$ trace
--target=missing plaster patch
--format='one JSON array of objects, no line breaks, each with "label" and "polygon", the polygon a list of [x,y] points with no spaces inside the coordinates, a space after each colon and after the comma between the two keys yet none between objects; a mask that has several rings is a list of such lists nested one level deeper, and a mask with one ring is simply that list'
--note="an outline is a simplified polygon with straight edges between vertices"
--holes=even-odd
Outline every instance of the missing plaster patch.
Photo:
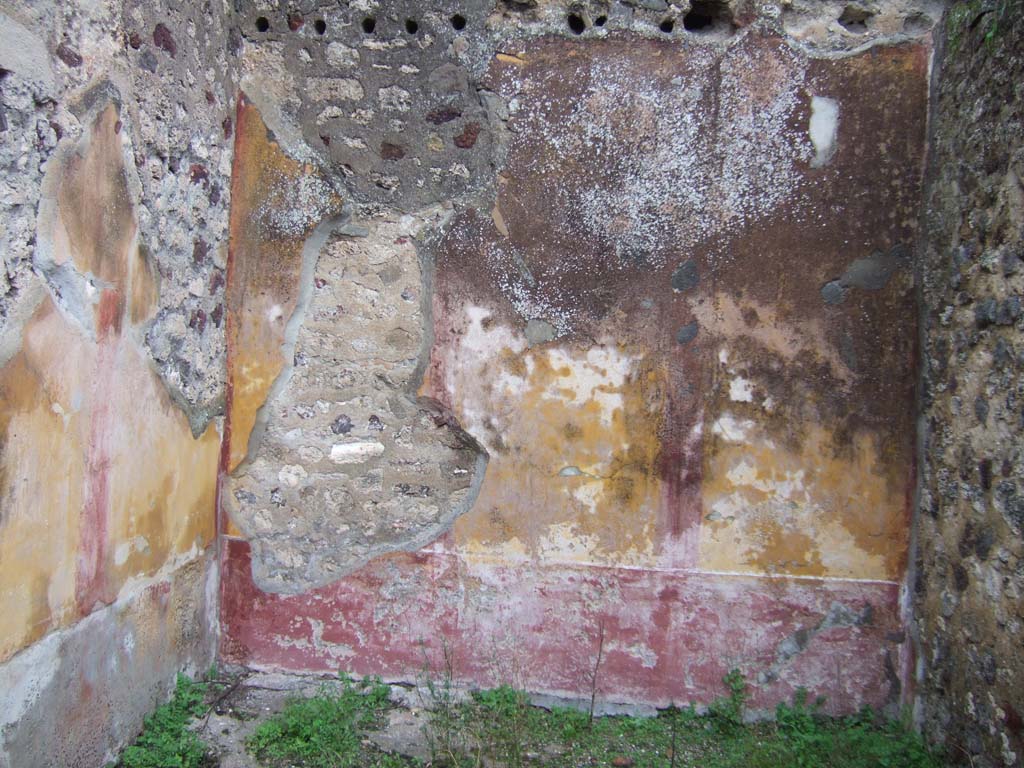
[{"label": "missing plaster patch", "polygon": [[298,280],[301,291],[284,336],[283,358],[292,362],[275,381],[259,410],[249,443],[248,459],[228,476],[223,505],[252,546],[253,580],[266,592],[297,593],[333,582],[388,551],[414,551],[439,537],[474,503],[488,459],[480,445],[460,428],[453,415],[436,402],[416,396],[430,343],[429,301],[408,300],[405,296],[430,296],[413,239],[428,220],[443,216],[441,209],[376,224],[358,239],[342,235],[308,239]]},{"label": "missing plaster patch", "polygon": [[839,103],[831,98],[819,96],[813,96],[811,100],[811,115],[809,123],[809,135],[815,151],[815,156],[811,161],[811,167],[820,168],[827,164],[835,154],[838,129],[839,109]]}]

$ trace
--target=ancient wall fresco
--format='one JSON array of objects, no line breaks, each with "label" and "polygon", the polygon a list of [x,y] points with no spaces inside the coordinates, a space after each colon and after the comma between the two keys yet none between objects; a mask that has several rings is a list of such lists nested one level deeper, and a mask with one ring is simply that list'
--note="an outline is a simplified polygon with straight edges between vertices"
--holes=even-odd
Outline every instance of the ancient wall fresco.
[{"label": "ancient wall fresco", "polygon": [[[938,587],[955,538],[961,561],[949,569],[957,595],[1012,591],[1013,548],[989,546],[982,526],[935,525],[935,546],[923,558],[921,645],[908,642],[907,572],[916,471],[914,402],[919,337],[937,360],[940,341],[919,333],[912,260],[917,248],[934,0],[715,0],[710,2],[511,0],[334,3],[0,0],[0,429],[0,690],[11,692],[0,716],[0,767],[103,764],[134,733],[180,671],[209,663],[220,631],[221,659],[261,667],[376,673],[409,681],[449,670],[462,685],[515,684],[536,693],[638,708],[718,698],[725,672],[738,666],[753,684],[753,708],[766,711],[804,686],[836,712],[906,703],[920,647],[933,725],[949,722],[936,702],[950,632],[958,598]],[[979,260],[1004,266],[1007,284],[960,313],[992,346],[1001,377],[1011,369],[1013,258]],[[978,480],[1014,531],[1013,455],[985,456]],[[988,705],[956,700],[965,713],[992,713],[986,746],[1011,733],[1014,716],[995,692]],[[998,693],[1014,682],[989,647],[965,650]],[[958,225],[967,255],[999,245],[978,216]],[[1017,223],[1013,184],[1005,182],[997,219]],[[938,466],[926,469],[923,499],[947,489]],[[989,398],[971,390],[977,419],[993,418]]]},{"label": "ancient wall fresco", "polygon": [[[218,88],[223,58],[209,57],[197,82],[198,58],[224,28],[220,15],[197,36],[194,25],[205,14],[188,11],[193,34],[185,34],[181,7],[147,9],[161,14],[161,56],[178,59],[181,78],[159,93],[137,87],[126,50],[146,54],[151,44],[126,31],[127,10],[121,3],[0,3],[0,212],[5,279],[0,294],[0,686],[0,767],[104,765],[141,728],[143,716],[168,694],[177,671],[206,669],[216,650],[217,561],[213,556],[221,433],[213,419],[223,386],[223,348],[214,343],[203,356],[192,352],[205,336],[222,336],[219,322],[204,323],[217,300],[209,281],[215,272],[218,204],[208,200],[219,169],[181,168],[154,146],[180,130],[173,111],[146,109],[163,100],[182,110]],[[188,125],[189,149],[180,155],[219,164],[222,148],[206,145],[208,112]],[[210,258],[196,262],[189,241],[187,261],[167,246],[188,230],[210,240]],[[149,344],[154,328],[162,343],[184,369],[161,359]],[[188,402],[177,374],[206,392]]]},{"label": "ancient wall fresco", "polygon": [[81,142],[53,164],[41,212],[39,269],[62,288],[58,298],[40,292],[37,307],[23,328],[21,348],[0,371],[5,437],[3,456],[4,535],[0,538],[0,580],[5,601],[2,658],[6,659],[27,644],[114,601],[122,587],[133,578],[151,576],[172,558],[204,550],[213,540],[218,434],[211,425],[199,440],[193,439],[186,417],[174,406],[138,346],[137,329],[153,312],[156,285],[136,242],[136,226],[124,171],[119,109],[110,103],[98,112]]},{"label": "ancient wall fresco", "polygon": [[[237,662],[300,669],[349,669],[411,679],[452,653],[460,681],[482,684],[507,681],[568,698],[588,696],[599,642],[607,653],[598,677],[601,695],[634,705],[709,700],[721,694],[721,676],[737,665],[756,683],[755,706],[769,708],[802,685],[826,697],[834,711],[900,704],[913,660],[903,630],[914,460],[914,403],[917,327],[911,260],[915,242],[927,99],[928,43],[908,36],[839,56],[816,55],[833,37],[807,27],[793,38],[783,16],[734,8],[696,35],[670,25],[658,40],[644,27],[646,16],[603,18],[592,8],[568,35],[551,35],[551,5],[511,21],[508,9],[483,21],[469,8],[454,39],[446,15],[418,15],[416,32],[401,28],[404,8],[377,8],[369,31],[357,14],[330,16],[315,36],[253,11],[242,57],[252,82],[268,78],[279,49],[302,46],[312,59],[346,47],[346,78],[357,84],[371,58],[374,87],[349,85],[333,97],[340,121],[376,113],[402,81],[410,46],[446,45],[445,77],[469,77],[483,105],[495,172],[455,197],[362,184],[395,153],[367,149],[365,167],[334,165],[335,133],[314,150],[299,139],[310,120],[301,89],[281,110],[260,109],[297,165],[306,156],[352,200],[349,217],[305,258],[292,246],[283,284],[269,293],[288,319],[305,291],[296,342],[279,335],[258,348],[229,347],[229,375],[245,380],[239,361],[264,349],[294,367],[287,385],[246,405],[239,420],[268,419],[259,441],[230,433],[230,469],[245,451],[253,461],[229,475],[221,503],[238,528],[223,542],[223,657]],[[432,403],[435,427],[466,435],[457,460],[441,460],[420,436],[399,450],[411,402]],[[393,436],[395,444],[360,455],[357,466],[384,463],[383,482],[362,469],[357,484],[330,467],[330,454]],[[400,119],[413,135],[446,109],[441,94],[412,90]],[[235,237],[227,315],[247,307],[244,251],[274,246]],[[466,505],[441,478],[454,467],[469,483],[471,450],[486,453],[487,465]],[[425,541],[415,536],[419,510],[450,504]],[[395,460],[418,463],[423,481],[387,479]],[[466,142],[458,131],[440,138],[438,168]],[[381,128],[370,121],[343,134],[372,148]],[[266,187],[238,216],[250,222],[271,191]],[[236,178],[253,171],[241,146],[236,151]],[[381,375],[374,392],[359,390],[365,370]],[[458,121],[462,88],[446,115]]]}]

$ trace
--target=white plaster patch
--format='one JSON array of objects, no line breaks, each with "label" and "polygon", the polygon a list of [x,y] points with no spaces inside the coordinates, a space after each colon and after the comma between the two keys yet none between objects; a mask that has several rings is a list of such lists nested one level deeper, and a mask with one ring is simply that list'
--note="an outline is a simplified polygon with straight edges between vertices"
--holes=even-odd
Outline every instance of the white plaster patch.
[{"label": "white plaster patch", "polygon": [[596,513],[598,502],[602,495],[604,490],[604,484],[600,482],[590,482],[581,484],[573,490],[572,497],[578,501],[589,509],[590,513]]},{"label": "white plaster patch", "polygon": [[142,536],[135,536],[133,539],[120,543],[116,549],[114,555],[114,561],[116,566],[123,566],[127,561],[133,551],[138,552],[143,552],[148,551],[149,547],[148,540]]},{"label": "white plaster patch", "polygon": [[613,347],[596,347],[588,350],[584,359],[572,356],[562,349],[555,348],[546,351],[549,364],[558,376],[545,393],[545,397],[570,401],[579,406],[591,401],[598,403],[601,409],[601,420],[606,425],[611,425],[614,412],[623,407],[623,398],[620,391],[626,381],[633,362],[632,358],[621,354]]},{"label": "white plaster patch", "polygon": [[543,558],[553,560],[586,561],[592,559],[600,546],[600,540],[596,535],[579,533],[575,522],[564,522],[549,526],[545,535],[539,539],[537,547],[538,554]]},{"label": "white plaster patch", "polygon": [[756,426],[752,420],[738,419],[731,414],[727,413],[723,413],[712,425],[712,432],[730,442],[743,442],[747,439],[749,430]]},{"label": "white plaster patch", "polygon": [[[471,566],[492,563],[500,563],[523,562],[528,558],[528,551],[525,542],[514,536],[503,542],[480,542],[473,539],[468,539],[460,544],[462,554],[466,559],[467,564]],[[477,571],[474,576],[480,575]]]},{"label": "white plaster patch", "polygon": [[645,645],[636,643],[632,644],[609,643],[607,649],[621,652],[639,661],[642,667],[648,669],[652,669],[657,666],[658,656],[652,649]]},{"label": "white plaster patch", "polygon": [[737,402],[753,402],[753,392],[751,382],[743,377],[737,377],[730,382],[730,400]]},{"label": "white plaster patch", "polygon": [[744,457],[727,471],[726,477],[733,486],[753,488],[776,498],[790,500],[797,496],[806,500],[804,481],[805,474],[804,470],[788,471],[782,473],[772,472],[766,475],[760,473],[756,464]]},{"label": "white plaster patch", "polygon": [[[493,315],[490,310],[480,306],[466,305],[464,312],[468,321],[456,351],[452,351],[452,358],[445,367],[446,373],[445,385],[451,401],[461,403],[460,419],[465,429],[484,444],[491,451],[495,447],[489,443],[487,425],[495,422],[495,412],[487,407],[488,396],[476,390],[481,375],[467,377],[461,369],[465,361],[473,361],[478,366],[486,366],[485,361],[493,361],[508,353],[517,354],[526,348],[526,339],[504,326],[497,323],[486,329],[483,322]],[[526,380],[501,367],[492,383],[493,393],[506,398],[517,398],[526,390]],[[532,370],[529,356],[526,360],[528,376]],[[504,430],[504,425],[499,421],[495,427]],[[483,374],[482,369],[474,367],[478,374]]]},{"label": "white plaster patch", "polygon": [[726,476],[730,483],[734,485],[752,486],[756,485],[758,477],[757,467],[745,459],[734,466],[727,472]]},{"label": "white plaster patch", "polygon": [[486,308],[473,305],[467,305],[464,310],[469,322],[460,344],[464,350],[481,354],[493,354],[507,348],[514,353],[521,352],[526,346],[526,341],[504,326],[496,325],[488,329],[483,328],[483,321],[491,316],[492,312]]},{"label": "white plaster patch", "polygon": [[332,446],[330,456],[333,462],[339,464],[345,464],[360,463],[383,454],[385,449],[384,445],[375,441],[367,441],[363,442],[341,443]]},{"label": "white plaster patch", "polygon": [[126,563],[131,550],[131,546],[130,542],[123,542],[115,548],[114,559],[115,566],[122,566]]},{"label": "white plaster patch", "polygon": [[809,122],[809,136],[815,151],[815,156],[811,161],[811,166],[817,168],[826,165],[832,158],[836,150],[836,143],[838,130],[839,108],[838,102],[828,97],[813,96],[811,100],[811,116]]}]

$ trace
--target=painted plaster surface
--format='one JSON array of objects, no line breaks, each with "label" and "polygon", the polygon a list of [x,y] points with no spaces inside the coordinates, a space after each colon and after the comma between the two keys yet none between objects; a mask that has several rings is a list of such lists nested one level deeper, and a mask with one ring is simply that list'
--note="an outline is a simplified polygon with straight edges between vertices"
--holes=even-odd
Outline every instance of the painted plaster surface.
[{"label": "painted plaster surface", "polygon": [[118,109],[112,104],[100,109],[82,140],[53,164],[42,209],[40,271],[62,287],[57,299],[44,292],[22,332],[21,347],[0,371],[0,391],[4,434],[2,489],[4,503],[0,543],[0,595],[3,601],[4,632],[0,633],[0,659],[5,659],[53,629],[63,628],[114,600],[127,582],[156,573],[171,557],[206,548],[212,541],[219,436],[212,425],[200,439],[193,439],[187,419],[173,403],[139,347],[137,329],[153,310],[156,286],[135,241],[136,226],[124,171]]},{"label": "painted plaster surface", "polygon": [[169,694],[177,671],[207,669],[216,647],[217,564],[212,552],[224,384],[223,275],[232,127],[222,94],[235,94],[227,68],[226,17],[218,6],[170,0],[71,2],[2,0],[0,9],[0,323],[0,767],[80,768],[104,765],[139,731],[144,715]]},{"label": "painted plaster surface", "polygon": [[384,556],[339,583],[286,598],[266,593],[253,583],[248,544],[229,540],[223,576],[224,658],[270,668],[352,671],[414,681],[426,674],[445,675],[447,653],[458,684],[488,686],[510,682],[533,692],[577,700],[588,696],[602,636],[603,650],[597,678],[598,696],[607,701],[643,706],[706,702],[721,693],[721,677],[734,666],[742,669],[756,686],[752,707],[766,711],[804,685],[827,697],[829,710],[844,713],[864,705],[883,706],[900,693],[898,585],[865,582],[780,580],[642,569],[602,569],[568,563],[540,568],[530,562],[490,564],[434,550]]},{"label": "painted plaster surface", "polygon": [[165,700],[176,673],[183,670],[194,676],[204,673],[212,662],[216,627],[216,580],[218,573],[212,551],[171,560],[155,577],[140,579],[111,605],[102,607],[71,626],[51,633],[0,666],[0,684],[4,705],[0,710],[0,767],[5,768],[80,768],[112,764],[122,746],[138,734],[144,717]]},{"label": "painted plaster surface", "polygon": [[270,137],[257,109],[242,95],[238,102],[235,169],[231,180],[236,194],[232,226],[227,333],[232,353],[229,374],[231,440],[226,469],[233,470],[246,458],[258,411],[288,361],[283,352],[287,327],[300,300],[303,244],[324,217],[341,212],[342,200],[314,168],[290,159]]},{"label": "painted plaster surface", "polygon": [[[721,674],[738,665],[757,683],[757,706],[769,707],[801,685],[827,696],[836,712],[899,702],[909,668],[898,592],[906,567],[913,472],[913,403],[916,332],[911,263],[923,149],[928,48],[908,42],[842,58],[815,58],[780,34],[752,27],[720,44],[679,44],[626,35],[581,42],[554,37],[521,38],[492,54],[477,71],[502,143],[491,192],[463,200],[439,220],[431,207],[409,215],[356,206],[364,232],[330,238],[310,273],[282,287],[282,296],[314,288],[301,320],[290,383],[267,401],[266,447],[228,482],[268,510],[252,516],[243,497],[223,501],[245,536],[224,543],[224,656],[264,666],[370,671],[408,678],[451,645],[465,680],[483,684],[513,680],[531,690],[585,697],[600,636],[607,650],[607,695],[629,702],[707,701],[719,695]],[[383,359],[388,375],[433,404],[489,457],[477,496],[423,541],[403,535],[390,541],[409,552],[346,561],[317,573],[317,558],[330,557],[336,529],[317,528],[321,496],[350,487],[338,471],[384,459],[391,416],[339,409],[330,400],[350,391],[359,343],[377,357],[417,325],[413,346],[428,344],[427,358]],[[339,506],[333,518],[347,527],[367,519],[392,524],[396,515],[364,489],[378,507]],[[268,575],[268,541],[298,561],[274,566],[286,584]],[[433,448],[416,439],[408,456],[433,463]],[[412,285],[428,300],[413,308],[398,287]],[[347,90],[345,113],[373,97]],[[398,524],[423,506],[413,491]],[[305,506],[287,500],[307,486]],[[289,275],[302,271],[295,253]],[[328,434],[335,423],[348,440]]]},{"label": "painted plaster surface", "polygon": [[[618,564],[899,581],[905,565],[911,480],[914,325],[908,257],[921,152],[905,135],[907,120],[922,128],[924,57],[917,48],[890,49],[840,64],[804,60],[778,39],[750,36],[723,55],[675,51],[655,43],[576,46],[541,41],[515,65],[494,64],[495,90],[520,103],[508,126],[513,138],[491,217],[469,211],[456,221],[439,250],[436,338],[427,390],[447,403],[493,456],[479,501],[455,527],[456,542],[467,553]],[[807,93],[834,94],[841,116],[836,153],[822,169],[813,168]],[[839,81],[873,83],[874,102],[840,92]],[[893,191],[884,209],[872,209],[867,192],[878,185]],[[538,344],[529,340],[531,322],[552,329]],[[585,214],[595,196],[604,196],[599,218]],[[903,141],[896,153],[886,152],[887,141]],[[649,85],[633,87],[642,70]]]}]

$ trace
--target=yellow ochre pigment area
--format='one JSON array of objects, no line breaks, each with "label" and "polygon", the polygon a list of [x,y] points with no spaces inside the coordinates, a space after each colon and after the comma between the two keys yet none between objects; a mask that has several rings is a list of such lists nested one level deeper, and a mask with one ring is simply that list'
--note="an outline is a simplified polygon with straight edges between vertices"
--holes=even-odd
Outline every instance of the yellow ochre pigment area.
[{"label": "yellow ochre pigment area", "polygon": [[[858,406],[852,393],[856,378],[826,338],[819,319],[784,320],[773,307],[716,293],[712,300],[692,305],[706,332],[715,339],[714,384],[707,397],[703,438],[699,567],[706,570],[899,581],[904,571],[908,536],[907,490],[911,475],[909,441],[898,434],[898,425],[850,421]],[[749,325],[742,317],[753,312],[759,321]]]},{"label": "yellow ochre pigment area", "polygon": [[230,218],[230,252],[227,285],[227,314],[230,444],[229,471],[233,470],[245,459],[256,416],[270,389],[286,364],[282,351],[285,328],[295,308],[300,291],[300,278],[304,243],[320,221],[341,211],[342,199],[326,184],[313,166],[290,159],[269,132],[257,108],[242,95],[239,102],[232,182],[232,202]]},{"label": "yellow ochre pigment area", "polygon": [[[23,349],[0,370],[0,427],[3,431],[2,474],[0,481],[3,514],[0,527],[0,660],[6,659],[53,628],[69,624],[75,617],[75,567],[84,482],[84,443],[88,433],[88,417],[71,406],[77,382],[73,372],[90,369],[94,356],[83,335],[66,326],[48,299],[27,325]],[[34,339],[46,340],[44,351],[32,344]]]},{"label": "yellow ochre pigment area", "polygon": [[714,436],[705,459],[705,472],[702,490],[704,514],[700,542],[700,567],[713,570],[890,580],[899,579],[903,565],[906,535],[905,498],[891,488],[875,439],[868,435],[858,435],[849,454],[835,454],[834,437],[826,427],[809,425],[797,451],[785,445],[784,439],[750,420],[737,418],[725,431],[720,426],[730,415],[726,415],[710,427],[721,434]]},{"label": "yellow ochre pigment area", "polygon": [[481,491],[471,511],[458,520],[454,529],[457,546],[466,553],[484,560],[529,557],[552,561],[640,565],[655,562],[657,521],[661,484],[658,474],[659,441],[658,432],[663,410],[665,372],[647,362],[643,352],[611,343],[591,346],[553,343],[529,349],[517,334],[502,328],[486,327],[486,309],[470,308],[467,334],[460,345],[446,352],[455,364],[446,367],[446,386],[460,423],[489,449],[490,460]]},{"label": "yellow ochre pigment area", "polygon": [[[100,604],[112,601],[129,582],[154,575],[173,559],[205,548],[212,542],[219,436],[212,424],[198,440],[193,438],[186,416],[174,405],[137,340],[137,324],[150,316],[157,294],[151,271],[135,242],[135,217],[126,188],[116,109],[111,106],[102,111],[81,145],[56,166],[58,199],[55,215],[41,222],[55,248],[53,259],[101,277],[108,285],[94,311],[95,334],[59,310],[45,291],[23,330],[21,346],[0,369],[0,428],[3,432],[0,475],[0,662],[51,630],[69,625],[97,605],[81,605],[77,598],[83,571],[103,587],[96,592]],[[94,537],[93,554],[82,554],[85,533]]]}]

